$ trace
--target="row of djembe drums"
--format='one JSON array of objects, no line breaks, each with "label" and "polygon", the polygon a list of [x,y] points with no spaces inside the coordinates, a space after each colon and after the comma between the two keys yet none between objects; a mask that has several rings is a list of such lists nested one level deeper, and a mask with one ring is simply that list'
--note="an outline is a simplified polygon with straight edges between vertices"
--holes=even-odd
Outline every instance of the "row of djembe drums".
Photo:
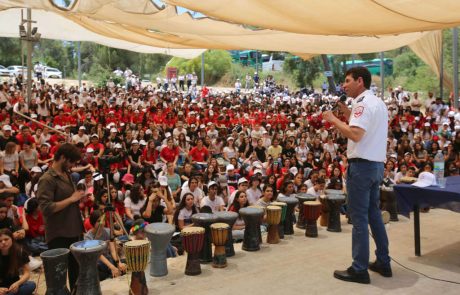
[{"label": "row of djembe drums", "polygon": [[[227,258],[235,255],[232,233],[232,228],[239,215],[244,220],[245,226],[242,249],[246,251],[258,251],[262,242],[261,226],[265,213],[268,226],[267,243],[276,244],[287,235],[294,235],[294,208],[299,205],[299,214],[296,226],[301,229],[305,229],[305,237],[318,237],[317,220],[321,215],[320,225],[328,225],[327,231],[341,232],[340,217],[340,208],[345,201],[345,195],[337,193],[328,193],[319,203],[313,195],[299,194],[294,197],[280,197],[268,207],[251,206],[239,209],[239,213],[226,211],[214,213],[199,213],[192,215],[193,226],[184,228],[181,233],[184,250],[188,253],[185,275],[199,275],[201,271],[200,263],[212,263],[212,267],[221,268],[227,267]],[[166,250],[175,230],[174,226],[166,223],[153,223],[146,226],[145,230],[148,240],[127,241],[123,246],[125,253],[127,266],[131,273],[130,295],[147,295],[148,291],[144,271],[147,267],[150,257],[150,275],[156,277],[164,276],[168,274],[166,255]],[[100,256],[106,249],[108,244],[104,241],[92,240],[78,242],[71,245],[70,251],[80,265],[80,269],[76,291],[77,295],[102,294],[98,277],[97,262]],[[66,286],[68,249],[53,249],[42,253],[47,289],[46,295],[70,294]],[[216,245],[213,256],[212,244]]]}]

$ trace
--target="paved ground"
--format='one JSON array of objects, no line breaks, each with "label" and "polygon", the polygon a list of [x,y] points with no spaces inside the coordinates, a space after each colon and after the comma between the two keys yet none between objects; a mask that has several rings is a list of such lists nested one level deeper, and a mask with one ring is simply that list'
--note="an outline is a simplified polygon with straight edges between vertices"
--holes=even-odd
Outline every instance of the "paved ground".
[{"label": "paved ground", "polygon": [[[342,220],[343,233],[331,233],[320,227],[318,239],[306,238],[300,230],[277,245],[263,244],[261,251],[255,252],[248,252],[240,250],[241,244],[237,245],[237,253],[235,257],[228,259],[228,267],[224,269],[214,269],[209,265],[202,265],[203,274],[193,277],[184,276],[185,256],[168,260],[169,273],[166,277],[154,278],[147,275],[150,294],[279,294],[389,294],[460,294],[460,286],[450,283],[435,281],[408,270],[393,262],[394,278],[384,278],[376,274],[371,274],[372,285],[362,285],[343,282],[332,278],[333,270],[347,268],[350,264],[351,226]],[[408,267],[433,277],[460,282],[460,238],[458,224],[459,215],[450,211],[438,209],[421,215],[422,233],[422,257],[415,257],[413,245],[413,221],[400,217],[401,221],[388,224],[388,230],[391,246],[391,256],[397,261]],[[103,295],[128,294],[128,281],[126,277],[102,282]]]}]

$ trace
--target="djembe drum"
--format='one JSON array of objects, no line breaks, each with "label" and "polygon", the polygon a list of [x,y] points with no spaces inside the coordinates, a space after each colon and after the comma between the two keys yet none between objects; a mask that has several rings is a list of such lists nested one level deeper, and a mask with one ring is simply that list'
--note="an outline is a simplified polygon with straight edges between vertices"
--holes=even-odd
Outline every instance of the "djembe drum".
[{"label": "djembe drum", "polygon": [[77,261],[79,265],[79,274],[76,285],[76,295],[83,295],[92,294],[97,295],[102,294],[97,267],[97,262],[99,258],[106,249],[108,244],[104,241],[96,240],[86,240],[74,243],[70,246],[70,250]]},{"label": "djembe drum", "polygon": [[282,202],[287,204],[286,217],[285,216],[284,230],[284,234],[287,235],[293,235],[294,233],[293,222],[294,224],[294,214],[293,214],[295,207],[296,206],[298,202],[297,198],[293,197],[278,197],[277,201]]},{"label": "djembe drum", "polygon": [[278,229],[279,237],[280,239],[284,239],[284,225],[287,209],[287,204],[282,202],[278,202],[276,201],[271,203],[270,202],[270,206],[277,206],[281,208],[282,210],[281,215],[281,219],[279,224],[278,225]]},{"label": "djembe drum", "polygon": [[175,230],[175,227],[169,224],[165,223],[150,223],[145,228],[146,235],[149,240],[151,244],[151,253],[150,274],[151,276],[158,277],[164,276],[168,274],[166,251],[168,245]]},{"label": "djembe drum", "polygon": [[277,206],[270,206],[272,205],[266,207],[267,215],[268,232],[267,239],[267,243],[271,244],[275,244],[279,243],[280,240],[278,226],[280,222],[281,218],[282,211],[281,207]]},{"label": "djembe drum", "polygon": [[388,187],[382,186],[381,190],[380,191],[381,195],[380,196],[382,208],[381,209],[389,212],[390,214],[390,221],[399,221],[396,196],[393,189],[393,186]]},{"label": "djembe drum", "polygon": [[225,248],[225,244],[228,238],[228,232],[230,229],[228,224],[224,223],[215,223],[210,226],[211,231],[212,241],[215,246],[213,260],[212,267],[217,268],[224,268],[227,266],[227,262]]},{"label": "djembe drum", "polygon": [[187,257],[187,261],[185,270],[185,274],[192,276],[201,274],[201,269],[199,256],[202,250],[204,242],[205,230],[203,227],[190,226],[192,227],[185,227],[181,232],[183,248],[188,253]]},{"label": "djembe drum", "polygon": [[260,244],[263,243],[262,237],[261,226],[264,222],[264,217],[266,213],[266,207],[265,207],[258,205],[251,205],[247,207],[250,208],[257,208],[262,209],[264,213],[260,219],[258,225],[257,229],[259,238],[259,242]]},{"label": "djembe drum", "polygon": [[330,211],[329,212],[328,225],[327,230],[331,232],[341,232],[340,210],[341,206],[345,203],[345,196],[342,191],[334,190],[326,190],[326,200]]},{"label": "djembe drum", "polygon": [[318,198],[314,195],[313,195],[305,193],[298,193],[295,197],[298,199],[298,203],[299,213],[296,225],[297,228],[301,229],[305,229],[306,227],[306,220],[304,214],[304,205],[303,207],[304,202],[309,201],[314,201]]},{"label": "djembe drum", "polygon": [[146,240],[135,240],[124,243],[123,248],[125,253],[126,261],[128,268],[131,272],[131,276],[130,291],[129,295],[148,295],[148,288],[146,282],[145,273],[145,269],[147,266],[149,261],[150,247],[150,242]]},{"label": "djembe drum", "polygon": [[220,211],[215,213],[218,219],[218,222],[222,222],[228,224],[230,229],[229,231],[228,229],[228,237],[225,245],[226,257],[231,257],[235,255],[234,247],[233,242],[232,228],[238,217],[238,213],[230,211]]},{"label": "djembe drum", "polygon": [[319,222],[321,226],[325,226],[326,227],[328,226],[328,222],[330,209],[327,202],[326,197],[325,195],[321,195],[319,199],[319,200],[321,204],[321,211],[320,220]]},{"label": "djembe drum", "polygon": [[203,248],[200,254],[200,263],[208,263],[213,261],[212,254],[212,242],[210,226],[213,223],[217,222],[217,216],[213,214],[209,213],[198,213],[192,215],[192,221],[194,225],[203,227],[205,230],[204,243]]},{"label": "djembe drum", "polygon": [[45,295],[70,295],[71,293],[67,287],[67,279],[68,261],[69,249],[61,248],[53,249],[42,252],[40,256],[43,262],[46,284],[46,291]]},{"label": "djembe drum", "polygon": [[260,229],[260,221],[264,214],[264,210],[260,208],[251,208],[247,207],[239,209],[239,213],[245,224],[244,237],[243,242],[242,249],[246,251],[256,251],[260,250],[260,235],[259,237]]},{"label": "djembe drum", "polygon": [[306,221],[305,234],[306,237],[317,237],[318,235],[317,224],[317,220],[321,214],[321,203],[318,201],[306,201],[302,204],[303,210],[305,215],[304,216]]}]

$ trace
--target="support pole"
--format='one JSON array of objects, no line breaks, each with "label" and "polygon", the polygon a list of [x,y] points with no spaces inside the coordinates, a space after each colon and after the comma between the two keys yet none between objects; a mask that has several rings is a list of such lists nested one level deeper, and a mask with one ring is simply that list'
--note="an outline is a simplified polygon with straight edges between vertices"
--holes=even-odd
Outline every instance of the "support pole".
[{"label": "support pole", "polygon": [[26,41],[27,47],[27,100],[27,105],[30,105],[31,100],[32,96],[32,49],[33,43],[31,39],[32,23],[31,8],[27,8],[27,38],[28,40]]},{"label": "support pole", "polygon": [[384,64],[384,52],[380,52],[380,69],[381,87],[381,99],[384,100],[385,85],[384,82],[385,71]]},{"label": "support pole", "polygon": [[77,50],[78,68],[78,78],[79,88],[81,88],[82,84],[81,66],[81,43],[79,40],[77,43]]},{"label": "support pole", "polygon": [[453,31],[453,51],[452,49],[453,55],[453,59],[452,57],[453,63],[453,84],[454,90],[453,88],[454,98],[453,105],[456,110],[459,106],[459,88],[458,81],[459,83],[458,76],[458,28],[456,27],[452,29]]},{"label": "support pole", "polygon": [[441,36],[441,48],[440,65],[440,79],[439,83],[440,94],[439,96],[442,100],[443,96],[443,83],[444,73],[443,54],[443,36]]}]

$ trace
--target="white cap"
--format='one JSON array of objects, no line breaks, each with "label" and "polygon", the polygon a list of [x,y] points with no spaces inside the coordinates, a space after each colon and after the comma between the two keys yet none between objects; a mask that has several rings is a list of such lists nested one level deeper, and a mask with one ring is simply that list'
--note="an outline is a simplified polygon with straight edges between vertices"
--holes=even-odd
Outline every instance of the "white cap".
[{"label": "white cap", "polygon": [[171,133],[170,132],[166,132],[168,133],[165,133],[165,137],[167,138],[171,137]]},{"label": "white cap", "polygon": [[234,170],[235,169],[234,165],[230,164],[229,163],[226,167],[226,171]]},{"label": "white cap", "polygon": [[425,123],[424,124],[425,127],[429,127],[430,125],[431,124],[427,122]]},{"label": "white cap", "polygon": [[290,123],[290,127],[295,127],[295,124],[294,123]]},{"label": "white cap", "polygon": [[227,138],[227,141],[234,140],[234,138],[230,136],[230,137]]},{"label": "white cap", "polygon": [[115,149],[121,149],[122,147],[122,145],[120,143],[116,143],[114,146]]},{"label": "white cap", "polygon": [[262,164],[258,161],[254,161],[252,165],[254,166],[252,167],[258,168],[262,168]]},{"label": "white cap", "polygon": [[142,145],[147,145],[147,142],[144,140],[140,140],[139,144]]},{"label": "white cap", "polygon": [[260,169],[255,169],[254,172],[254,174],[258,174],[258,173],[262,174],[262,170]]},{"label": "white cap", "polygon": [[116,133],[119,131],[115,128],[111,128],[110,131],[112,133]]},{"label": "white cap", "polygon": [[9,125],[4,125],[3,128],[4,131],[11,131],[12,129],[13,128]]},{"label": "white cap", "polygon": [[298,171],[297,167],[291,167],[289,170],[289,171],[291,174],[295,175],[299,172]]},{"label": "white cap", "polygon": [[99,136],[97,134],[93,134],[92,136],[91,134],[91,138],[95,137],[99,139]]},{"label": "white cap", "polygon": [[93,174],[93,180],[96,181],[101,180],[103,179],[103,175],[100,173],[97,173]]},{"label": "white cap", "polygon": [[166,176],[160,176],[158,179],[159,182],[161,186],[168,186],[168,184],[167,180],[168,180]]},{"label": "white cap", "polygon": [[200,127],[200,129],[203,129],[207,127],[203,124],[201,124]]},{"label": "white cap", "polygon": [[214,181],[210,181],[207,186],[209,188],[214,185],[218,186],[218,184]]},{"label": "white cap", "polygon": [[58,130],[62,130],[62,126],[60,125],[56,125],[54,128]]},{"label": "white cap", "polygon": [[418,180],[414,183],[412,185],[419,187],[425,187],[429,186],[436,185],[436,182],[435,175],[429,172],[423,172],[418,176]]},{"label": "white cap", "polygon": [[35,167],[32,167],[31,172],[37,173],[41,173],[42,171],[43,170],[39,167],[37,166],[33,166]]},{"label": "white cap", "polygon": [[81,126],[80,125],[79,130],[86,130],[86,127],[85,126]]},{"label": "white cap", "polygon": [[89,153],[90,153],[94,152],[94,149],[90,147],[88,148],[87,148],[86,152]]},{"label": "white cap", "polygon": [[0,175],[0,182],[3,182],[7,188],[11,188],[12,186],[11,182],[10,181],[10,177],[8,175],[4,174],[2,175]]},{"label": "white cap", "polygon": [[238,185],[242,183],[246,183],[245,182],[247,183],[249,181],[245,178],[243,177],[238,180]]}]

